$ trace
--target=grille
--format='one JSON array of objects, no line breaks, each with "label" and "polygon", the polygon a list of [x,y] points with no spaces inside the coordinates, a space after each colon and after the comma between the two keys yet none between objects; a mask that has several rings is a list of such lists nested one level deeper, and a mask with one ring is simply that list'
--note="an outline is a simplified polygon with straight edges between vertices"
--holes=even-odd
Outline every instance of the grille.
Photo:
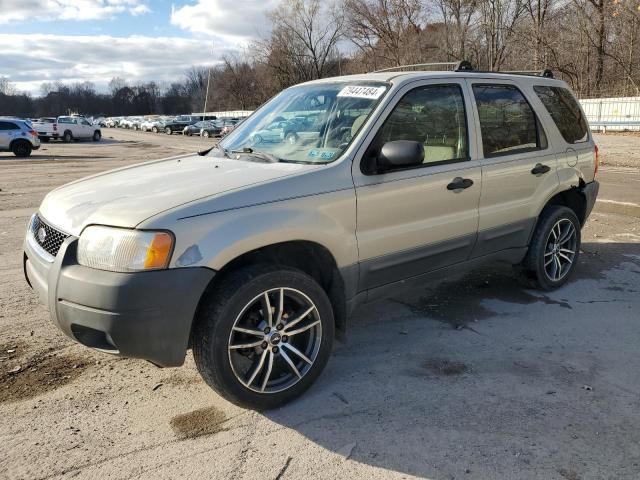
[{"label": "grille", "polygon": [[64,241],[69,235],[66,234],[52,227],[44,222],[37,214],[33,221],[31,230],[35,240],[38,245],[43,248],[46,252],[55,257]]}]

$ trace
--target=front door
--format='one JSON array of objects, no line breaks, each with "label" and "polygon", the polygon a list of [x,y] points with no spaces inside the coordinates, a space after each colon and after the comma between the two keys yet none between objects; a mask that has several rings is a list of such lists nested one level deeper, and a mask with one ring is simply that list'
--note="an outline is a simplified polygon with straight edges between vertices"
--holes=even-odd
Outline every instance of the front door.
[{"label": "front door", "polygon": [[[464,80],[440,80],[418,82],[406,87],[395,96],[399,100],[387,108],[368,137],[369,142],[354,163],[353,173],[357,199],[357,234],[360,262],[360,291],[366,290],[414,276],[468,259],[476,239],[478,216],[478,205],[481,188],[481,169],[468,127],[471,123],[469,98]],[[395,140],[410,140],[422,143],[425,153],[423,164],[417,168],[379,171],[371,167],[384,144]]]}]

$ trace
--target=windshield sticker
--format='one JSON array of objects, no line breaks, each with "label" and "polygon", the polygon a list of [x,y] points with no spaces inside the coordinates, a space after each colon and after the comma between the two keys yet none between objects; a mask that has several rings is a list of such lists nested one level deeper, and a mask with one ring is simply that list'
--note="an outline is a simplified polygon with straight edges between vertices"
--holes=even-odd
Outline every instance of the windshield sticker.
[{"label": "windshield sticker", "polygon": [[360,86],[350,85],[345,87],[338,93],[337,97],[351,97],[373,99],[378,99],[386,91],[386,87],[382,86],[378,87],[366,86]]},{"label": "windshield sticker", "polygon": [[336,152],[334,151],[330,151],[319,149],[314,149],[309,151],[308,156],[308,157],[316,159],[329,160],[330,160],[335,156]]}]

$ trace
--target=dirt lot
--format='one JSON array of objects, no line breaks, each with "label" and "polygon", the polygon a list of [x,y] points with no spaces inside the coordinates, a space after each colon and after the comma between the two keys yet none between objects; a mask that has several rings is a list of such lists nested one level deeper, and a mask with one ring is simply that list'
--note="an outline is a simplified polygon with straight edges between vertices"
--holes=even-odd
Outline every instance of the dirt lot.
[{"label": "dirt lot", "polygon": [[28,161],[0,153],[0,478],[23,479],[66,478],[273,478],[404,478],[415,476],[436,479],[640,479],[640,316],[640,137],[612,135],[597,137],[605,163],[599,176],[602,186],[601,199],[583,233],[583,252],[575,278],[563,288],[550,294],[522,289],[506,267],[489,268],[362,308],[353,317],[346,343],[338,343],[328,368],[306,396],[283,409],[266,413],[242,410],[222,400],[200,381],[190,356],[184,368],[162,370],[144,362],[113,358],[75,345],[56,330],[23,279],[21,245],[26,221],[48,191],[75,178],[127,164],[208,147],[211,140],[107,130],[104,143],[47,144]]}]

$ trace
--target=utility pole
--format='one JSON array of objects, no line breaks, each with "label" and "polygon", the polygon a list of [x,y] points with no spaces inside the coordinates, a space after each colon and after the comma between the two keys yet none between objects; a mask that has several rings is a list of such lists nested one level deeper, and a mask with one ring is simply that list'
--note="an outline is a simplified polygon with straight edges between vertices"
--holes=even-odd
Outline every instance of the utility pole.
[{"label": "utility pole", "polygon": [[[202,119],[204,122],[207,109],[207,104],[209,93],[209,89],[211,70],[211,66],[209,66],[208,70],[207,83],[206,92],[204,102],[203,112]],[[212,42],[212,57],[214,54],[213,46],[214,44]]]}]

